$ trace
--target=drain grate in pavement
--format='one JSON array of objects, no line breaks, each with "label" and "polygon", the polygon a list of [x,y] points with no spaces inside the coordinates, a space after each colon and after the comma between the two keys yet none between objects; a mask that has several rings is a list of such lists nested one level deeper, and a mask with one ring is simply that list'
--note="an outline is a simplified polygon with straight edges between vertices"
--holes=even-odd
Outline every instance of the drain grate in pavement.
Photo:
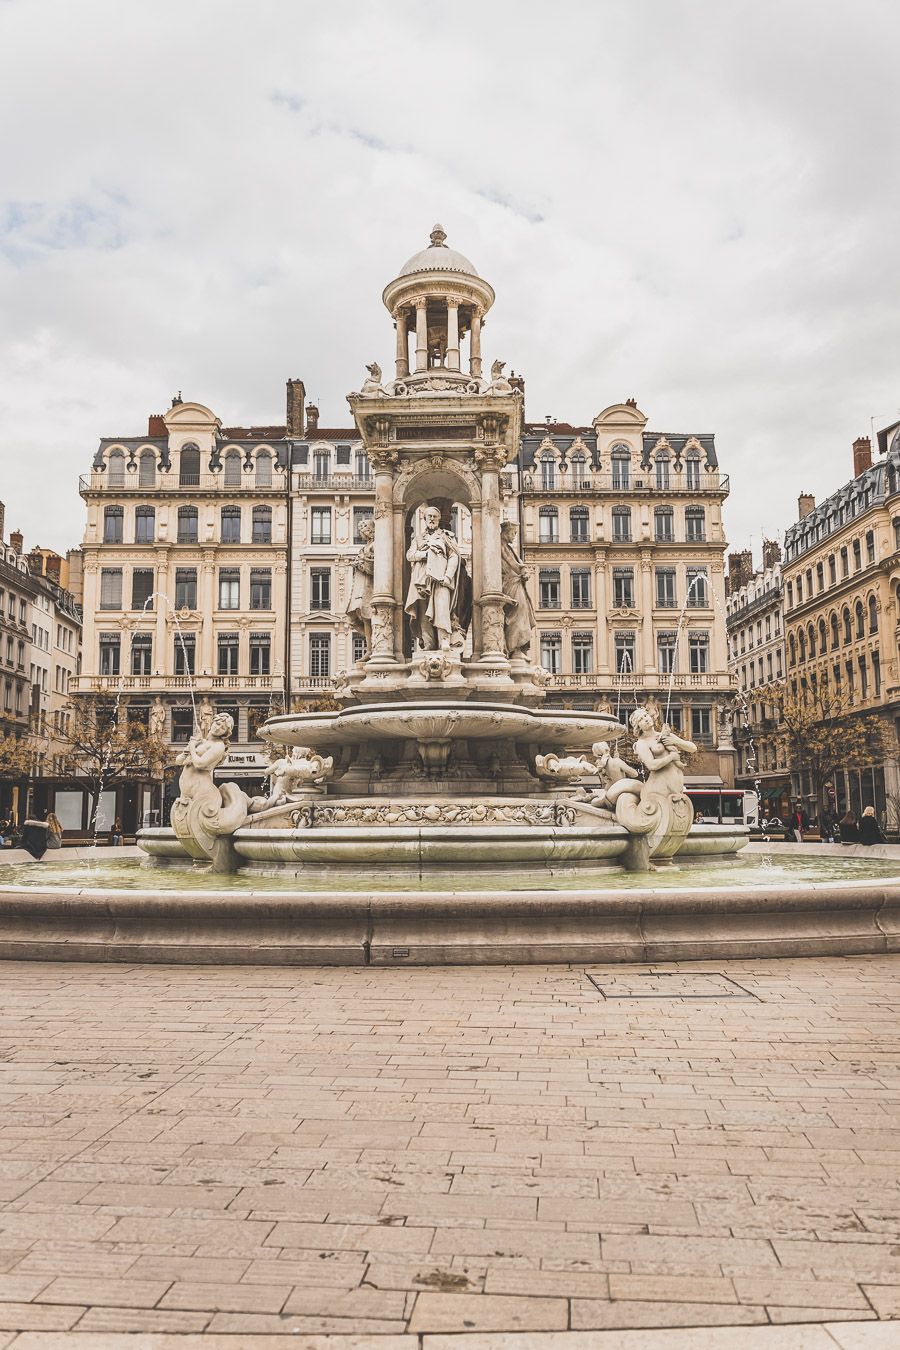
[{"label": "drain grate in pavement", "polygon": [[586,973],[588,979],[605,999],[638,999],[673,1000],[757,998],[755,994],[724,974],[713,972],[684,973],[680,972],[637,972],[625,974]]}]

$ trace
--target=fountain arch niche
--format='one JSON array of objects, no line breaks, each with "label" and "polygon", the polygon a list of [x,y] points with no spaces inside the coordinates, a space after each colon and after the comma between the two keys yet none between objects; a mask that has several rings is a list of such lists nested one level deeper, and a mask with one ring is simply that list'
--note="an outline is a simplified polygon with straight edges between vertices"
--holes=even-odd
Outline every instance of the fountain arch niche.
[{"label": "fountain arch niche", "polygon": [[[270,717],[262,730],[274,758],[268,795],[244,801],[243,818],[235,824],[235,792],[210,792],[203,767],[223,757],[209,737],[187,752],[181,792],[202,794],[204,843],[184,834],[193,815],[186,807],[172,813],[183,839],[165,831],[146,831],[140,845],[162,859],[205,850],[216,868],[358,877],[364,887],[373,869],[399,873],[563,871],[610,866],[641,870],[671,857],[686,844],[693,817],[681,774],[680,750],[694,747],[641,718],[632,728],[644,778],[603,749],[627,733],[610,713],[546,708],[547,676],[540,666],[525,568],[513,538],[512,470],[522,435],[522,392],[504,377],[502,360],[482,372],[481,335],[495,292],[436,225],[428,247],[410,258],[382,296],[396,328],[395,375],[386,378],[376,361],[348,400],[374,475],[373,528],[356,558],[347,618],[367,639],[367,655],[335,681],[340,710]],[[746,841],[742,828],[705,836],[699,851],[728,855]],[[454,505],[469,530],[465,549],[448,528]]]}]

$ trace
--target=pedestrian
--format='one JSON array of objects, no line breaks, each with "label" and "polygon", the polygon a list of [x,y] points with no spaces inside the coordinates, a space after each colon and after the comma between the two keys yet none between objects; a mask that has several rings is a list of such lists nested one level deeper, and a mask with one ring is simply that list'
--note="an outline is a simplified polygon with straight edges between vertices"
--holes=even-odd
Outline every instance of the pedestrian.
[{"label": "pedestrian", "polygon": [[821,814],[820,821],[820,833],[822,842],[831,843],[836,843],[836,831],[838,823],[837,818],[833,812],[829,809],[825,809]]},{"label": "pedestrian", "polygon": [[840,841],[842,845],[858,844],[859,840],[859,830],[856,818],[852,810],[848,807],[847,811],[840,821],[839,826]]},{"label": "pedestrian", "polygon": [[884,843],[885,839],[877,820],[874,806],[866,806],[859,824],[858,837],[861,844],[867,846]]},{"label": "pedestrian", "polygon": [[46,851],[49,829],[47,820],[26,819],[22,828],[21,845],[35,860],[40,860]]},{"label": "pedestrian", "polygon": [[10,817],[5,817],[0,820],[0,848],[11,846],[12,824]]},{"label": "pedestrian", "polygon": [[47,845],[48,849],[58,849],[62,847],[62,842],[63,828],[58,818],[55,813],[51,811],[47,814],[46,819],[48,827],[48,832]]},{"label": "pedestrian", "polygon": [[109,836],[109,844],[112,846],[123,846],[123,833],[120,819],[117,817],[115,820]]},{"label": "pedestrian", "polygon": [[798,805],[795,805],[791,813],[789,820],[789,826],[795,842],[803,842],[803,834],[806,823],[806,819],[805,814]]}]

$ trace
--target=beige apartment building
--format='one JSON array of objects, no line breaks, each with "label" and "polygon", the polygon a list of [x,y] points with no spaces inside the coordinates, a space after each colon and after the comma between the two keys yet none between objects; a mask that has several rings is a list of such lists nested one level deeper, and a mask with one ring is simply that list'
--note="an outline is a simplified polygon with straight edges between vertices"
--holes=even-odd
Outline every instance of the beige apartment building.
[{"label": "beige apartment building", "polygon": [[771,687],[782,683],[786,670],[780,547],[776,541],[763,539],[762,567],[754,572],[751,549],[730,554],[726,591],[727,626],[731,664],[738,681],[733,707],[734,737],[737,755],[736,786],[759,792],[762,817],[783,816],[791,807],[791,785],[783,744],[778,734],[779,722]]},{"label": "beige apartment building", "polygon": [[526,424],[519,460],[519,515],[524,558],[529,564],[541,662],[554,678],[548,697],[569,707],[607,705],[624,718],[636,702],[654,701],[672,724],[694,740],[701,752],[692,766],[689,786],[734,786],[734,760],[730,703],[734,683],[728,661],[724,583],[722,505],[729,492],[728,477],[720,472],[713,436],[648,432],[646,417],[631,400],[604,409],[589,426]]},{"label": "beige apartment building", "polygon": [[[170,742],[174,755],[192,734],[195,711],[202,725],[217,711],[228,711],[235,720],[234,740],[224,771],[257,787],[267,763],[255,730],[267,716],[284,708],[287,650],[288,509],[285,427],[225,427],[210,408],[176,398],[166,414],[150,416],[147,435],[103,439],[80,489],[88,511],[83,543],[83,672],[71,683],[75,696],[104,693],[127,701],[127,716],[139,719]],[[128,832],[161,809],[157,784],[121,784],[105,815],[114,809]],[[173,771],[166,788],[175,792]]]},{"label": "beige apartment building", "polygon": [[[817,506],[809,494],[799,498],[799,520],[786,532],[783,576],[787,679],[794,694],[806,690],[814,701],[817,689],[827,684],[838,693],[852,713],[876,713],[893,739],[900,715],[900,672],[897,637],[900,620],[900,423],[879,434],[880,455],[873,461],[870,438],[861,436],[853,445],[853,478]],[[874,805],[879,815],[896,824],[900,793],[900,774],[895,753],[867,766],[842,769],[835,775],[834,798],[837,811]],[[811,783],[794,777],[794,789],[808,810],[816,810]]]}]

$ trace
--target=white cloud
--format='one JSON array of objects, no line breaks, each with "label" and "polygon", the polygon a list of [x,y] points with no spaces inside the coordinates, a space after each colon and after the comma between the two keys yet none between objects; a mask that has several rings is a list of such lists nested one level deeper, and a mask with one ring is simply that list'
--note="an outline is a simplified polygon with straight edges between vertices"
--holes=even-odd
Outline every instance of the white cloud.
[{"label": "white cloud", "polygon": [[788,525],[800,489],[823,495],[849,477],[852,438],[897,416],[900,204],[895,71],[900,13],[877,0],[826,8],[809,0],[722,4],[712,0],[429,5],[200,0],[120,5],[113,0],[15,0],[0,7],[0,120],[16,129],[0,150],[0,467],[10,526],[22,525],[29,541],[63,548],[79,541],[83,511],[75,491],[100,435],[138,433],[177,389],[212,406],[226,423],[280,421],[285,378],[302,375],[327,425],[347,422],[345,396],[374,355],[388,368],[393,338],[379,292],[438,219],[498,290],[484,348],[527,376],[527,414],[587,422],[602,406],[634,394],[655,429],[714,432],[734,489],[726,517],[735,547]]}]

